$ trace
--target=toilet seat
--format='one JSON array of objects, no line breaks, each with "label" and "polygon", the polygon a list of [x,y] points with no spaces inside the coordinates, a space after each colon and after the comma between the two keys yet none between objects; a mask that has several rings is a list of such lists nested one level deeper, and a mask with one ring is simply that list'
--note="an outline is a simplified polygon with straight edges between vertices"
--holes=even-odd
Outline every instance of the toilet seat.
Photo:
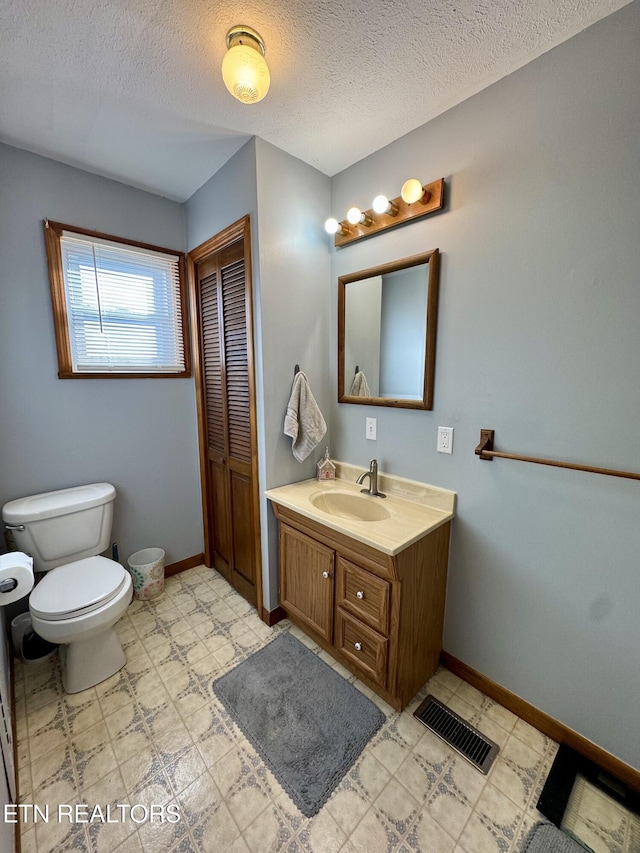
[{"label": "toilet seat", "polygon": [[51,570],[35,587],[29,599],[29,607],[32,614],[44,620],[55,621],[69,619],[96,611],[118,596],[126,584],[129,576],[122,566],[114,561],[100,556],[94,556],[70,563]]}]

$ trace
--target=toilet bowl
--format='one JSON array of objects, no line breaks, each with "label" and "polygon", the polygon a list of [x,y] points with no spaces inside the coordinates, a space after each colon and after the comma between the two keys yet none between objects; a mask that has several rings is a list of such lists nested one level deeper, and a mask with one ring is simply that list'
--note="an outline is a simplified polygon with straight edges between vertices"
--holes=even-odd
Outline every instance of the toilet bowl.
[{"label": "toilet bowl", "polygon": [[75,693],[89,688],[116,673],[127,661],[114,627],[130,605],[133,593],[131,577],[121,565],[105,557],[95,556],[67,564],[50,571],[36,586],[30,596],[29,605],[34,630],[44,639],[62,646],[61,653],[63,687],[67,693]]},{"label": "toilet bowl", "polygon": [[60,646],[63,687],[67,693],[76,693],[91,687],[115,674],[127,661],[114,626],[125,613],[133,594],[131,576],[119,563],[100,555],[109,547],[115,489],[110,483],[95,483],[17,499],[4,505],[2,515],[7,528],[11,530],[18,549],[33,556],[35,570],[45,573],[30,595],[29,604],[33,628],[39,636]]}]

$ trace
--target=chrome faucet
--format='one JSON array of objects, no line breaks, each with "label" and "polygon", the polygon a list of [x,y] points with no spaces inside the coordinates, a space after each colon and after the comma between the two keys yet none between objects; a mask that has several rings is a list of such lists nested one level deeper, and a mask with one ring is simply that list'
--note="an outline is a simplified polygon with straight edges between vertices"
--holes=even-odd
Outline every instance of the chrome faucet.
[{"label": "chrome faucet", "polygon": [[382,498],[386,498],[386,495],[378,491],[378,485],[377,481],[378,473],[378,463],[376,459],[372,459],[370,462],[370,469],[359,475],[356,481],[357,484],[361,485],[367,476],[369,479],[369,489],[361,489],[361,492],[368,495]]}]

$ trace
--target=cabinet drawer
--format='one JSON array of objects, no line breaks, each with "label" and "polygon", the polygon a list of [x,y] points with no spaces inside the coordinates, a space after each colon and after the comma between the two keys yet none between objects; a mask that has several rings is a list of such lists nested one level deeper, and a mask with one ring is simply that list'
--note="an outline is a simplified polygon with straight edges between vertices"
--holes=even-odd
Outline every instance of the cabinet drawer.
[{"label": "cabinet drawer", "polygon": [[335,646],[366,675],[382,687],[386,686],[387,677],[388,639],[383,637],[356,618],[339,608],[336,612],[335,639]]},{"label": "cabinet drawer", "polygon": [[336,568],[336,604],[349,612],[384,635],[388,634],[390,590],[389,582],[377,577],[366,570],[338,556]]}]

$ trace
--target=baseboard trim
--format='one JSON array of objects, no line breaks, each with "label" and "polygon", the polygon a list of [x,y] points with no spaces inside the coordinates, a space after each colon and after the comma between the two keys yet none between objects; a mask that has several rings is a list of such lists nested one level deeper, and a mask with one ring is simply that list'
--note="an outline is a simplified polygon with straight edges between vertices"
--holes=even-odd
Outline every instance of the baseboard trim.
[{"label": "baseboard trim", "polygon": [[620,759],[510,691],[447,652],[443,650],[440,655],[440,661],[447,669],[536,728],[556,742],[566,744],[580,754],[597,764],[604,770],[634,789],[640,790],[640,771]]},{"label": "baseboard trim", "polygon": [[270,627],[285,619],[287,615],[285,611],[281,606],[277,606],[275,609],[270,611],[265,608],[262,609],[262,621],[266,623]]},{"label": "baseboard trim", "polygon": [[165,566],[165,577],[169,577],[195,567],[204,563],[204,554],[200,553],[176,562]]}]

